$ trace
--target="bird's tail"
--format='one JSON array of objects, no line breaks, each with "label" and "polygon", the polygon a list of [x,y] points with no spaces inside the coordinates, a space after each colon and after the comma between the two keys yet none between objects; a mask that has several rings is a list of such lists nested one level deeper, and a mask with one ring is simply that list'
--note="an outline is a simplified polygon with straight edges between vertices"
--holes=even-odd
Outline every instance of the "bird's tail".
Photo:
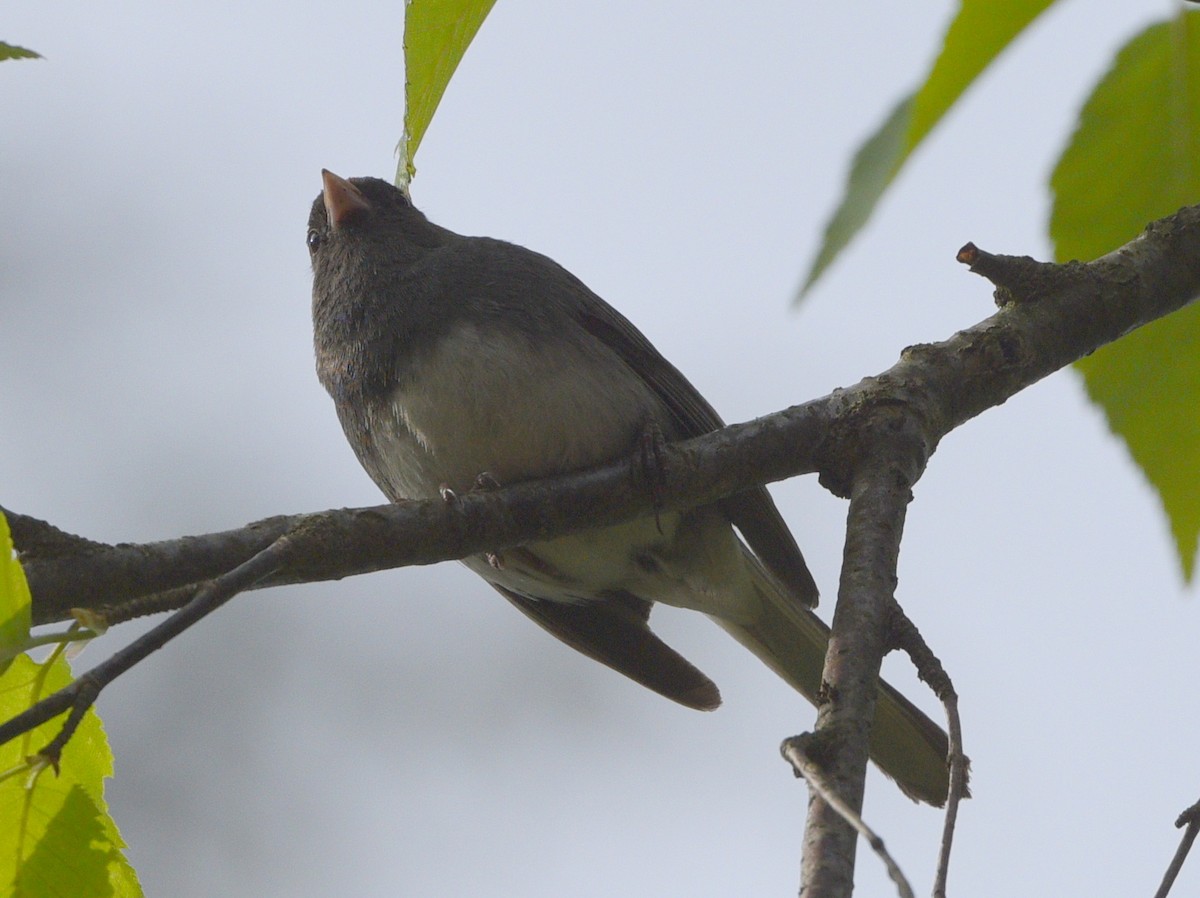
[{"label": "bird's tail", "polygon": [[[747,559],[754,572],[754,585],[761,598],[762,613],[753,623],[733,622],[715,617],[715,621],[815,705],[817,701],[830,630],[817,616],[784,592],[777,582],[747,550]],[[948,740],[942,729],[886,682],[880,681],[875,718],[869,745],[871,759],[911,798],[939,806],[944,804],[948,791]]]}]

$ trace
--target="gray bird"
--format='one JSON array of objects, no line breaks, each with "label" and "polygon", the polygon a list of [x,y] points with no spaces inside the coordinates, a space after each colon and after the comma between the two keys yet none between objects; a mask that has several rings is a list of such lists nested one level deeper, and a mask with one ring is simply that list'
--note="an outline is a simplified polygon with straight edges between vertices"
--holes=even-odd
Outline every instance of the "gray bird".
[{"label": "gray bird", "polygon": [[[632,324],[561,266],[542,254],[496,239],[462,236],[429,222],[402,191],[379,178],[344,179],[323,170],[323,190],[312,205],[307,236],[313,267],[313,318],[317,369],[355,454],[375,483],[393,501],[435,498],[445,490],[468,492],[485,472],[503,486],[629,458],[649,431],[677,441],[723,427],[713,408]],[[654,601],[705,613],[815,704],[829,632],[812,611],[818,591],[799,550],[766,489],[759,487],[683,513],[670,513],[463,560],[516,607],[567,644],[662,695],[691,708],[711,710],[721,703],[716,684],[651,632],[647,622]],[[947,794],[947,738],[938,726],[890,686],[881,683],[870,747],[872,758],[911,797],[941,806]]]}]

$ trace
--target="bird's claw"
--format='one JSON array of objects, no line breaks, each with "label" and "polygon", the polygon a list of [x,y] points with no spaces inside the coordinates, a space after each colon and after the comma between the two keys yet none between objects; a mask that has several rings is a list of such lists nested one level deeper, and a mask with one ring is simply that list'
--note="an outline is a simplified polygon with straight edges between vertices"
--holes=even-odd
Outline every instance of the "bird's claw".
[{"label": "bird's claw", "polygon": [[501,485],[494,475],[487,471],[483,471],[476,476],[472,491],[491,491],[500,489]]}]

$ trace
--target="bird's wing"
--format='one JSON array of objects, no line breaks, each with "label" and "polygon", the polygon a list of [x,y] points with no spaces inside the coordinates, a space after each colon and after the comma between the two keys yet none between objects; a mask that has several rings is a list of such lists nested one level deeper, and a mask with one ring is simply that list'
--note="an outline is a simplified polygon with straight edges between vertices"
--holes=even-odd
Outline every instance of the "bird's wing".
[{"label": "bird's wing", "polygon": [[[699,436],[721,428],[724,424],[714,409],[680,372],[656,350],[646,337],[618,312],[577,281],[581,295],[576,314],[578,322],[588,332],[613,350],[656,394],[673,417],[681,439]],[[766,488],[761,486],[724,498],[717,505],[736,527],[761,561],[798,600],[809,606],[817,605],[818,590],[795,541]]]}]

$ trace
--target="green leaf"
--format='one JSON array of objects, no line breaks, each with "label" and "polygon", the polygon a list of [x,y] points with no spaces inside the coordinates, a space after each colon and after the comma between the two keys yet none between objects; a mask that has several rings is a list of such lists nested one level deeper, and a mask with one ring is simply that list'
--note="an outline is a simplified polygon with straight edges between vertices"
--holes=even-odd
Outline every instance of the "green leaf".
[{"label": "green leaf", "polygon": [[897,172],[906,154],[904,148],[911,122],[914,96],[909,95],[897,105],[881,127],[859,148],[854,157],[842,202],[826,226],[824,238],[796,301],[802,299],[819,277],[866,222],[882,194]]},{"label": "green leaf", "polygon": [[14,549],[6,516],[0,511],[0,675],[8,668],[12,657],[23,649],[28,640],[31,623],[31,596],[22,568],[14,556]]},{"label": "green leaf", "polygon": [[[1054,203],[1049,228],[1057,260],[1092,259],[1136,237],[1147,223],[1200,200],[1200,13],[1180,12],[1173,21],[1152,25],[1127,43],[1083,107],[1077,128],[1051,177]],[[1132,456],[1157,491],[1168,516],[1185,578],[1192,579],[1200,531],[1200,308],[1193,306],[1138,330],[1078,363],[1090,398],[1104,410],[1111,430],[1123,439]]]},{"label": "green leaf", "polygon": [[[0,773],[13,773],[0,780],[0,894],[31,898],[71,896],[138,898],[142,893],[135,874],[121,852],[125,845],[107,811],[103,795],[103,779],[112,775],[112,756],[98,716],[90,709],[62,753],[59,775],[48,767],[28,766],[27,758],[40,750],[56,735],[62,716],[0,747]],[[40,698],[70,683],[71,674],[59,652],[43,665],[20,655],[0,679],[0,719],[9,719]]]},{"label": "green leaf", "polygon": [[821,245],[796,299],[803,299],[812,286],[867,221],[884,192],[909,157],[975,79],[1054,0],[1008,0],[1004,3],[964,0],[946,35],[940,54],[922,86],[899,103],[876,132],[856,152],[842,200],[827,225]]},{"label": "green leaf", "polygon": [[41,58],[39,54],[34,51],[21,47],[0,42],[0,61],[12,59],[37,58]]},{"label": "green leaf", "polygon": [[479,28],[496,0],[408,0],[405,12],[404,47],[406,81],[405,86],[405,124],[404,135],[398,148],[400,156],[396,179],[398,186],[406,187],[415,172],[413,159],[449,81]]}]

